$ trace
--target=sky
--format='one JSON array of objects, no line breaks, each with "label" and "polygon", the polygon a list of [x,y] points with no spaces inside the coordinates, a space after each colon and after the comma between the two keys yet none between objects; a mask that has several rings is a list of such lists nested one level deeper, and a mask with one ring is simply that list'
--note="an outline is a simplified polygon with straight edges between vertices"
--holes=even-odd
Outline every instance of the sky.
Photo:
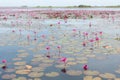
[{"label": "sky", "polygon": [[120,0],[0,0],[0,6],[3,7],[13,7],[17,6],[15,7],[21,6],[25,6],[23,5],[30,6],[75,6],[76,4],[76,6],[80,5],[84,5],[99,6],[105,6],[116,5],[120,5]]}]

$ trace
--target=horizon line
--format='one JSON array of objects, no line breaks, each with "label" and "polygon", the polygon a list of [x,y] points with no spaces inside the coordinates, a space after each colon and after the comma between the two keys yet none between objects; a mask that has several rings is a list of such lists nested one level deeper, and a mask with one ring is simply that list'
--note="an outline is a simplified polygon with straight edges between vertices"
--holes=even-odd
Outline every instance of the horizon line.
[{"label": "horizon line", "polygon": [[53,5],[43,6],[38,5],[32,6],[27,5],[15,6],[0,6],[1,7],[25,7],[23,6],[30,7],[38,7],[36,6],[43,7],[51,7],[49,6],[54,7],[72,7],[77,6],[75,7],[80,6],[84,6],[97,7],[101,7],[114,6],[120,6],[120,4],[114,5],[89,5],[85,4],[87,5],[83,4],[79,4],[81,5],[74,5],[62,6],[53,6],[55,5],[51,6]]}]

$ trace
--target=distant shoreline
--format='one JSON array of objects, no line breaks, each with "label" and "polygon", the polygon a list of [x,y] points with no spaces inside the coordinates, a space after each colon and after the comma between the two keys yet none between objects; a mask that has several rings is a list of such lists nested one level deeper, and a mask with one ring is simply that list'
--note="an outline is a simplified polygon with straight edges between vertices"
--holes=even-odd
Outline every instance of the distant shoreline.
[{"label": "distant shoreline", "polygon": [[120,5],[116,6],[90,6],[84,5],[80,5],[78,6],[31,6],[33,7],[29,6],[23,6],[17,7],[13,6],[9,7],[1,6],[0,8],[120,8]]}]

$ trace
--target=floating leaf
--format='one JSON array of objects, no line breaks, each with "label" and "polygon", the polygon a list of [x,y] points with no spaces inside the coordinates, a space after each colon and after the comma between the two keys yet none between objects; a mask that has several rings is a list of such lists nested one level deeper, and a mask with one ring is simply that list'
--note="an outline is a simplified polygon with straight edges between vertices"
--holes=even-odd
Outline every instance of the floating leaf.
[{"label": "floating leaf", "polygon": [[13,62],[14,61],[22,60],[22,58],[13,58]]},{"label": "floating leaf", "polygon": [[15,66],[15,69],[25,69],[25,66]]},{"label": "floating leaf", "polygon": [[48,77],[54,77],[59,76],[59,73],[55,72],[50,72],[52,73],[46,73],[45,75]]},{"label": "floating leaf", "polygon": [[86,57],[92,58],[97,57],[93,54],[89,54],[91,55],[86,55]]},{"label": "floating leaf", "polygon": [[34,78],[41,77],[45,74],[42,72],[38,73],[40,72],[31,72],[28,76]]},{"label": "floating leaf", "polygon": [[49,63],[42,63],[38,66],[45,68],[45,67],[49,67],[53,65]]},{"label": "floating leaf", "polygon": [[84,71],[85,76],[86,75],[91,75],[89,76],[94,75],[99,75],[99,72],[98,71],[94,71],[86,70],[88,71]]},{"label": "floating leaf", "polygon": [[67,62],[67,65],[76,65],[78,63],[74,62]]},{"label": "floating leaf", "polygon": [[6,69],[5,72],[14,72],[16,70],[14,69]]},{"label": "floating leaf", "polygon": [[68,69],[67,74],[73,76],[78,76],[82,74],[82,71],[76,70],[69,70]]},{"label": "floating leaf", "polygon": [[[77,57],[76,60],[79,61],[86,61],[89,60],[85,57]],[[76,56],[78,56],[77,54]]]},{"label": "floating leaf", "polygon": [[112,79],[116,78],[117,77],[113,74],[109,73],[104,73],[106,74],[100,74],[99,76],[103,78]]},{"label": "floating leaf", "polygon": [[66,67],[66,68],[70,66],[66,65],[66,66],[63,64],[58,64],[60,65],[55,65],[56,68],[62,68],[62,69]]},{"label": "floating leaf", "polygon": [[16,51],[21,53],[22,52],[27,52],[24,50],[20,50]]},{"label": "floating leaf", "polygon": [[55,61],[53,60],[46,59],[41,61],[44,63],[53,63]]},{"label": "floating leaf", "polygon": [[34,80],[42,80],[39,78],[34,78]]},{"label": "floating leaf", "polygon": [[26,65],[26,62],[15,62],[14,65]]},{"label": "floating leaf", "polygon": [[75,61],[78,63],[81,64],[85,64],[89,61],[83,60],[79,61]]},{"label": "floating leaf", "polygon": [[113,80],[120,80],[120,78],[116,78]]},{"label": "floating leaf", "polygon": [[93,80],[93,76],[86,76],[85,75],[84,80]]},{"label": "floating leaf", "polygon": [[120,74],[120,69],[116,70],[115,72]]},{"label": "floating leaf", "polygon": [[44,67],[33,67],[32,70],[33,71],[37,72],[44,71]]},{"label": "floating leaf", "polygon": [[100,77],[96,77],[92,80],[102,80]]},{"label": "floating leaf", "polygon": [[27,80],[27,78],[23,77],[20,77],[12,79],[13,80]]},{"label": "floating leaf", "polygon": [[73,58],[67,58],[68,61],[75,61],[75,59]]},{"label": "floating leaf", "polygon": [[32,66],[30,65],[26,65],[24,66],[28,69],[32,69]]},{"label": "floating leaf", "polygon": [[9,80],[16,77],[16,75],[14,74],[4,74],[2,77],[2,79],[9,79]]},{"label": "floating leaf", "polygon": [[22,53],[17,55],[19,56],[17,57],[26,57],[30,54],[28,53]]},{"label": "floating leaf", "polygon": [[32,70],[16,70],[16,74],[29,74],[31,71]]}]

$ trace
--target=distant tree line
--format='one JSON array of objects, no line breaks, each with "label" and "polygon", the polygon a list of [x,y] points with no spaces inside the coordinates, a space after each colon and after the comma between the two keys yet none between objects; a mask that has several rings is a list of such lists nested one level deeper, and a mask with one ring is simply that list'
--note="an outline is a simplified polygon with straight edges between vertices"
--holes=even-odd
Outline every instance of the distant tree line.
[{"label": "distant tree line", "polygon": [[81,5],[77,6],[81,8],[82,7],[92,7],[89,5]]},{"label": "distant tree line", "polygon": [[[61,8],[59,7],[64,8],[120,8],[120,5],[112,6],[96,6],[84,5],[80,5],[76,6],[77,5],[73,6],[65,6],[67,7],[59,6],[34,6],[34,8]],[[24,5],[20,7],[24,8],[28,8],[28,6]]]}]

